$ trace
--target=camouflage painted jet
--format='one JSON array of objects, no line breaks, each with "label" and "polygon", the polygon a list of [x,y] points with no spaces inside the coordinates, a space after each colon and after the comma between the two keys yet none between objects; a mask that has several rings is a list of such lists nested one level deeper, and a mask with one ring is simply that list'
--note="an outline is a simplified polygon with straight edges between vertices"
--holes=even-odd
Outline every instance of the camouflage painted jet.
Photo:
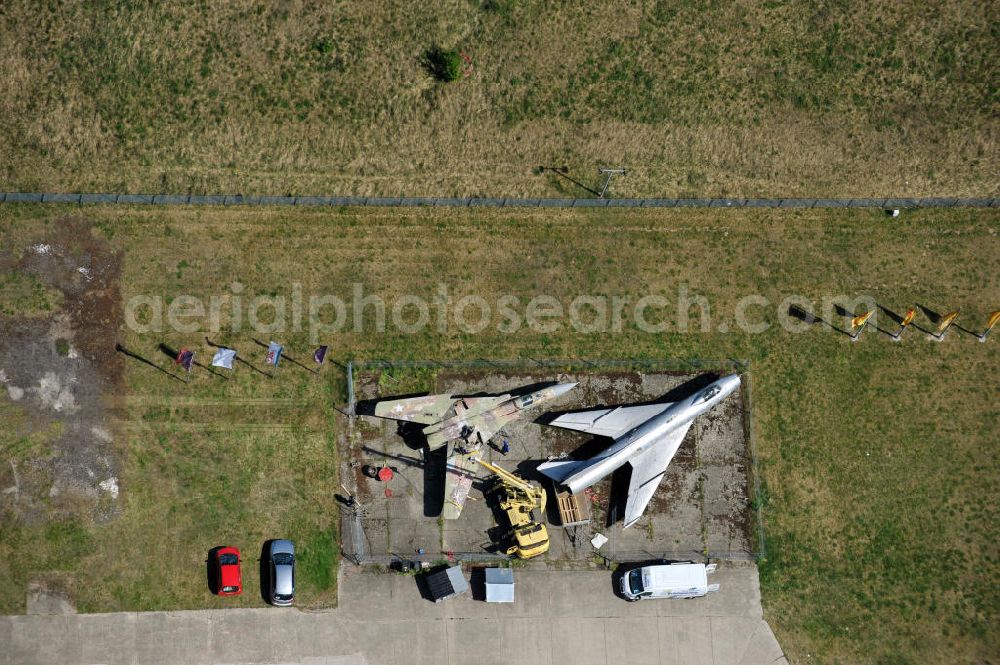
[{"label": "camouflage painted jet", "polygon": [[484,445],[501,429],[509,423],[522,417],[527,409],[558,397],[575,387],[577,383],[565,383],[553,385],[531,393],[514,397],[510,393],[496,396],[466,397],[442,394],[383,401],[376,404],[374,416],[423,424],[429,450],[435,450],[451,441],[461,441],[469,446]]},{"label": "camouflage painted jet", "polygon": [[435,450],[455,440],[456,444],[449,452],[446,465],[444,501],[442,511],[442,519],[451,520],[459,517],[468,498],[478,467],[476,460],[482,455],[481,447],[506,425],[522,417],[528,409],[559,397],[576,386],[576,383],[562,383],[517,397],[507,394],[497,396],[463,397],[443,394],[384,401],[376,404],[374,416],[424,424],[423,430],[430,450]]}]

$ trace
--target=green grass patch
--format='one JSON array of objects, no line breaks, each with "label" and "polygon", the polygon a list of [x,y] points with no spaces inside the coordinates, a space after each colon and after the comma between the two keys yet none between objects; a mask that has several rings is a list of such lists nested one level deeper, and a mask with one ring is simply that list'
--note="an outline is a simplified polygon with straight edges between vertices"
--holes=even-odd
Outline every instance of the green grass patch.
[{"label": "green grass patch", "polygon": [[[765,616],[791,658],[830,664],[972,660],[991,650],[1000,610],[992,581],[999,573],[1000,515],[994,501],[1000,453],[994,444],[1000,421],[995,375],[1000,356],[996,337],[983,344],[957,329],[939,344],[912,328],[898,344],[872,327],[857,343],[821,324],[795,334],[783,328],[789,295],[820,304],[828,296],[869,297],[898,314],[916,303],[940,312],[960,308],[959,325],[976,332],[1000,302],[1000,216],[993,210],[920,210],[889,221],[877,210],[480,211],[476,210],[309,210],[86,208],[124,255],[123,296],[191,294],[206,300],[240,282],[243,297],[333,294],[349,299],[355,284],[388,302],[405,293],[432,301],[443,285],[451,302],[471,294],[487,300],[551,295],[566,306],[578,295],[667,296],[670,306],[650,312],[671,322],[662,333],[650,334],[627,322],[617,334],[586,334],[571,329],[499,331],[497,310],[480,334],[430,326],[419,333],[377,332],[375,311],[364,312],[357,331],[350,311],[341,329],[321,336],[333,359],[394,360],[726,358],[749,359],[768,557],[760,565]],[[257,605],[255,560],[265,539],[288,536],[300,544],[301,602],[314,606],[330,603],[335,588],[337,460],[335,437],[345,396],[342,369],[329,364],[318,377],[285,363],[271,380],[240,366],[226,382],[197,369],[186,386],[140,363],[126,365],[122,517],[105,525],[86,525],[89,546],[65,534],[52,542],[79,554],[73,570],[80,608],[95,610]],[[33,556],[32,547],[45,546],[44,530],[0,520],[0,570],[16,586],[58,558]],[[155,357],[157,343],[194,347],[205,360],[204,334],[231,345],[260,367],[264,351],[222,316],[220,331],[125,333],[127,346]],[[207,595],[203,565],[209,547],[233,543],[245,550],[247,590],[241,599],[221,601]],[[31,225],[65,214],[61,207],[7,206],[0,209],[0,224],[28,239]],[[430,389],[435,373],[387,368],[378,390],[387,395]],[[678,331],[676,303],[683,293],[708,301],[711,324],[702,332],[698,306],[689,307],[690,331]],[[769,327],[752,335],[735,325],[737,304],[750,293],[765,297],[768,304],[749,307],[750,318]],[[313,344],[306,330],[271,336],[307,364]],[[124,564],[140,554],[158,565],[145,571]],[[847,316],[814,311],[837,327],[847,327]],[[890,332],[894,322],[880,313],[877,326]],[[18,609],[20,601],[11,593],[7,609]],[[155,359],[173,371],[170,358]]]},{"label": "green grass patch", "polygon": [[[295,194],[548,196],[589,194],[554,174],[531,174],[538,165],[566,165],[591,188],[598,184],[597,167],[622,164],[630,170],[611,187],[614,196],[915,196],[996,195],[997,47],[990,3],[960,0],[939,9],[888,1],[816,4],[811,2],[643,3],[592,5],[501,0],[485,2],[322,4],[273,7],[224,3],[56,4],[13,0],[3,5],[5,39],[0,48],[0,70],[11,73],[0,84],[0,190]],[[433,75],[451,80],[467,67],[461,86],[438,85],[426,69],[431,44],[448,45],[431,59]],[[471,60],[459,65],[455,45]]]}]

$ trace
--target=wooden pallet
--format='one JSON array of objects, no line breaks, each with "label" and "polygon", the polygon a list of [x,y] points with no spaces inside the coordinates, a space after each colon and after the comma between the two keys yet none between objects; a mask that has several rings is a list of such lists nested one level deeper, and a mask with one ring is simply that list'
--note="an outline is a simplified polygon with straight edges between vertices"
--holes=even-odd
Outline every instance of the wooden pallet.
[{"label": "wooden pallet", "polygon": [[586,524],[591,521],[590,506],[590,502],[586,500],[581,502],[578,496],[565,492],[560,492],[556,495],[561,526],[566,527]]}]

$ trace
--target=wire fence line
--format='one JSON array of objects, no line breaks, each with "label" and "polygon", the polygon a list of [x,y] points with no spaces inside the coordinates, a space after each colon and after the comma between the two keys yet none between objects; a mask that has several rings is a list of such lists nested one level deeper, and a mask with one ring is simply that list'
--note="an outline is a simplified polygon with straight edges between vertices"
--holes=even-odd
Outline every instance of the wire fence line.
[{"label": "wire fence line", "polygon": [[513,198],[503,197],[495,198],[315,196],[180,195],[158,194],[20,192],[0,192],[0,203],[106,204],[119,205],[205,206],[392,207],[470,207],[553,208],[668,208],[683,207],[706,208],[875,208],[885,209],[906,208],[1000,208],[1000,197],[852,198]]}]

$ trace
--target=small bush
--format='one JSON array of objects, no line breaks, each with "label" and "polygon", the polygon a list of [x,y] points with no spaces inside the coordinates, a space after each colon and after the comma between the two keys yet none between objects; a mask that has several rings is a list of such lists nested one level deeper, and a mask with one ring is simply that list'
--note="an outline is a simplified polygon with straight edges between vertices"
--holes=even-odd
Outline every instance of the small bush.
[{"label": "small bush", "polygon": [[328,37],[324,37],[317,39],[314,43],[314,49],[323,54],[329,54],[333,52],[335,46],[333,40]]},{"label": "small bush", "polygon": [[457,81],[462,75],[462,60],[458,50],[445,50],[438,46],[434,46],[425,53],[424,64],[429,73],[436,79],[443,82]]}]

